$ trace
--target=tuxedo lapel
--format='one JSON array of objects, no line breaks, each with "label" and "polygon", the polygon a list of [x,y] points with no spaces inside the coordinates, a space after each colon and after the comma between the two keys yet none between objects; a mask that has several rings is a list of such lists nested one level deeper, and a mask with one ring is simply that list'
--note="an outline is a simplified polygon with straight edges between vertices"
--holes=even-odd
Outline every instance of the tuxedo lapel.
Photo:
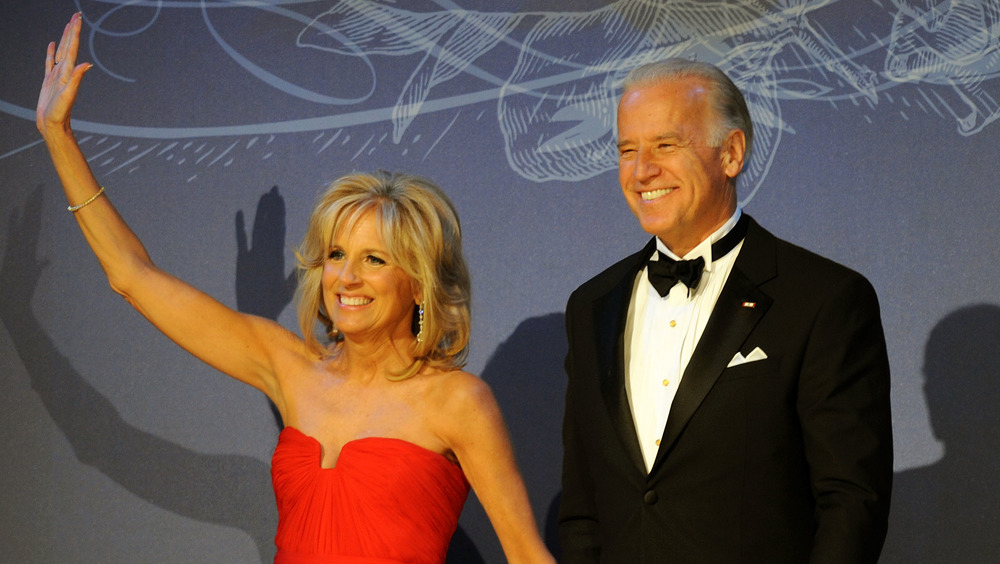
[{"label": "tuxedo lapel", "polygon": [[631,257],[617,276],[609,280],[614,284],[607,293],[594,302],[594,325],[597,336],[596,342],[601,393],[611,420],[619,433],[624,448],[637,470],[646,473],[645,467],[625,387],[624,358],[624,331],[635,278],[642,265],[655,249],[655,239],[640,252]]},{"label": "tuxedo lapel", "polygon": [[746,239],[731,273],[718,299],[704,331],[685,370],[670,410],[653,468],[653,473],[668,453],[699,406],[760,319],[765,315],[773,300],[757,288],[761,283],[775,275],[775,262],[774,239],[751,219]]}]

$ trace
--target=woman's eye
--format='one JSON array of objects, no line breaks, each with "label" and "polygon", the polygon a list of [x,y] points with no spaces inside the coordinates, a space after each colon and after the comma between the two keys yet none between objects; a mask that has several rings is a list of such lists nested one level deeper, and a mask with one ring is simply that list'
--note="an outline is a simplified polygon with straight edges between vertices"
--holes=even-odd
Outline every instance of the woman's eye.
[{"label": "woman's eye", "polygon": [[330,251],[328,258],[334,260],[338,260],[342,259],[344,255],[343,251],[335,249],[335,250]]},{"label": "woman's eye", "polygon": [[380,258],[373,255],[368,255],[367,259],[371,264],[376,265],[385,265],[386,261]]}]

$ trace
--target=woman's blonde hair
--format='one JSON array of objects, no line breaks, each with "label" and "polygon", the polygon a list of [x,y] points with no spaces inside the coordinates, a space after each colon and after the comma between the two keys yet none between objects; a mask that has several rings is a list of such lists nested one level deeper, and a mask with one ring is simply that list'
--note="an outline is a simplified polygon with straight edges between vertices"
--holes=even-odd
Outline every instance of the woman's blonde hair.
[{"label": "woman's blonde hair", "polygon": [[405,379],[417,373],[426,365],[444,369],[462,368],[467,357],[471,318],[471,282],[461,248],[461,228],[456,210],[442,190],[427,179],[418,176],[380,171],[372,174],[362,173],[349,174],[333,182],[320,195],[310,218],[306,234],[298,250],[298,285],[297,296],[299,325],[308,348],[318,354],[328,354],[328,345],[321,344],[316,334],[316,320],[320,321],[330,342],[335,344],[341,339],[323,303],[322,272],[335,234],[341,229],[350,229],[361,216],[373,211],[379,236],[391,258],[411,279],[421,295],[421,302],[414,307],[415,332],[418,324],[417,308],[423,307],[421,339],[414,344],[414,362],[393,379]]}]

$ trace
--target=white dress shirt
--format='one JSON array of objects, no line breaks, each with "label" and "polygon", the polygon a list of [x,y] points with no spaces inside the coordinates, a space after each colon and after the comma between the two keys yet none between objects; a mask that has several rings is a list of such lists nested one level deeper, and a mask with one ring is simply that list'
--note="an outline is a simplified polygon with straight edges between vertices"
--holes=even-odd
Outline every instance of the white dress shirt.
[{"label": "white dress shirt", "polygon": [[657,250],[660,255],[676,259],[690,260],[700,256],[705,260],[705,270],[697,286],[690,290],[682,283],[675,284],[666,297],[661,297],[648,281],[644,266],[637,275],[630,303],[625,333],[625,385],[647,472],[651,470],[670,409],[684,371],[704,330],[712,311],[742,246],[742,241],[731,251],[717,260],[712,260],[711,245],[726,235],[736,224],[742,213],[738,208],[733,216],[719,229],[683,257],[677,257],[657,238]]}]

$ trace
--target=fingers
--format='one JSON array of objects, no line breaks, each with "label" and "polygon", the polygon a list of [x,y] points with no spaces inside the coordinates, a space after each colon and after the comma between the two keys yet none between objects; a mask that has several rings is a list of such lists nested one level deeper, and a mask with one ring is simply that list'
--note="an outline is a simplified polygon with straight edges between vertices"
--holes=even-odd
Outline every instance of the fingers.
[{"label": "fingers", "polygon": [[79,39],[82,27],[82,13],[76,12],[64,28],[62,36],[57,44],[51,41],[47,47],[45,66],[46,77],[53,76],[60,76],[62,84],[68,84],[75,89],[79,85],[84,73],[93,66],[89,63],[77,65],[76,61],[79,47]]},{"label": "fingers", "polygon": [[55,60],[57,64],[68,59],[71,55],[75,63],[76,48],[78,45],[78,40],[80,28],[80,14],[75,12],[64,28],[63,33],[58,45]]},{"label": "fingers", "polygon": [[73,68],[69,81],[67,85],[67,89],[72,91],[74,99],[78,90],[85,73],[91,69],[93,65],[90,63],[83,63]]},{"label": "fingers", "polygon": [[93,66],[89,63],[76,64],[83,16],[77,11],[72,17],[65,27],[58,43],[50,43],[47,47],[45,64],[46,74],[42,85],[36,110],[36,125],[44,137],[47,132],[68,127],[72,108],[81,82],[85,73]]},{"label": "fingers", "polygon": [[54,65],[55,42],[50,42],[47,47],[45,63],[45,74],[48,75],[51,71]]},{"label": "fingers", "polygon": [[82,16],[78,11],[71,18],[64,28],[63,33],[53,55],[53,67],[57,67],[62,68],[63,66],[73,69],[76,65],[76,61],[79,45],[79,38],[82,25]]}]

